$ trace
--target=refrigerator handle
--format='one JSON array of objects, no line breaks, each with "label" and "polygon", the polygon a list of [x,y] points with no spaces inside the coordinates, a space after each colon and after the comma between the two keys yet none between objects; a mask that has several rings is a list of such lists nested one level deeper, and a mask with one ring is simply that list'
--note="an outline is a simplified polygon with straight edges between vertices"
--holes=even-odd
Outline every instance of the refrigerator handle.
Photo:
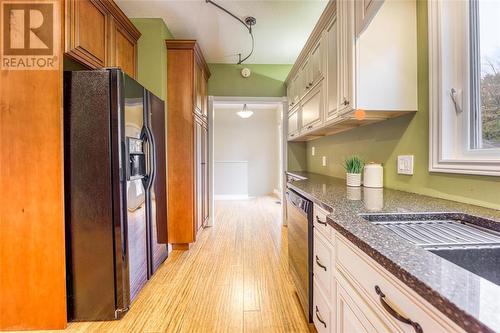
[{"label": "refrigerator handle", "polygon": [[146,190],[150,190],[150,189],[154,182],[156,175],[156,171],[155,167],[156,163],[156,144],[151,129],[149,128],[149,124],[147,124],[145,128],[146,129],[147,141],[151,148],[150,150],[149,159],[150,168],[148,178],[148,182],[146,188]]}]

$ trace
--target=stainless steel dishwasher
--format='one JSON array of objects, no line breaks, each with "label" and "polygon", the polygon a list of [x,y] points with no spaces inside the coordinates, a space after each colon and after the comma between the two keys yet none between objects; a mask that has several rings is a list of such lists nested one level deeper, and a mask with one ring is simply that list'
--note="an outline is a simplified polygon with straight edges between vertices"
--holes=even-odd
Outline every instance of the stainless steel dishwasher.
[{"label": "stainless steel dishwasher", "polygon": [[313,254],[312,249],[313,244],[312,237],[313,233],[312,228],[312,202],[297,193],[288,187],[286,192],[287,212],[288,242],[289,268],[293,282],[296,288],[297,294],[305,315],[310,323],[312,319],[312,270],[310,266]]}]

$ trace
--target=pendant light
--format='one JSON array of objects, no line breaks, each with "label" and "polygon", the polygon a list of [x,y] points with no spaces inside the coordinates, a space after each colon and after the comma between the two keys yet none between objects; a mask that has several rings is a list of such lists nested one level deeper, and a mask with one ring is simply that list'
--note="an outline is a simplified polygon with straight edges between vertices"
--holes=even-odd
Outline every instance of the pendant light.
[{"label": "pendant light", "polygon": [[251,117],[253,115],[253,111],[249,110],[248,111],[247,104],[244,104],[243,108],[242,110],[237,112],[237,115],[240,117],[244,119]]}]

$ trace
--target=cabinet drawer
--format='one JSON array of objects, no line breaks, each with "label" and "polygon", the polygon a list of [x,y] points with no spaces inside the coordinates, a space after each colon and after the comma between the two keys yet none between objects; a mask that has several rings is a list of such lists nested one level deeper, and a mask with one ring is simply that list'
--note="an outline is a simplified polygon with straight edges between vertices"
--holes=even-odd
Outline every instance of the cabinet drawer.
[{"label": "cabinet drawer", "polygon": [[313,210],[313,224],[314,228],[320,232],[328,241],[332,241],[333,239],[333,228],[329,225],[328,225],[326,217],[329,213],[318,205],[314,203]]},{"label": "cabinet drawer", "polygon": [[336,314],[336,333],[356,333],[361,332],[378,333],[395,332],[395,327],[383,320],[383,317],[379,316],[357,291],[355,287],[353,286],[339,274],[337,281]]},{"label": "cabinet drawer", "polygon": [[366,254],[357,248],[351,243],[337,233],[336,238],[336,276],[342,274],[350,281],[358,292],[384,316],[386,320],[390,322],[402,332],[414,333],[415,329],[410,325],[397,320],[386,310],[382,304],[382,299],[376,289],[382,292],[385,296],[383,299],[398,312],[405,317],[419,324],[424,332],[463,332],[463,330],[457,326],[399,280],[383,268]]},{"label": "cabinet drawer", "polygon": [[313,274],[317,281],[325,292],[325,296],[330,300],[332,299],[331,284],[331,280],[333,276],[333,272],[332,259],[334,251],[333,252],[333,247],[319,232],[315,230],[314,233],[313,258],[312,267],[313,265]]},{"label": "cabinet drawer", "polygon": [[312,312],[313,316],[313,321],[317,331],[320,333],[334,332],[332,327],[333,319],[332,312],[329,304],[327,300],[327,296],[322,292],[322,287],[318,284],[316,278],[313,281],[313,308]]}]

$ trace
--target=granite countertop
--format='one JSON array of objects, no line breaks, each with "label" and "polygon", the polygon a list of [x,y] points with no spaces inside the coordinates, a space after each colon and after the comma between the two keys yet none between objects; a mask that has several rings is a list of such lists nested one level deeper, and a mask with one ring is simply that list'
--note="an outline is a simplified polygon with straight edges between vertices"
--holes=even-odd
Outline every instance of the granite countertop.
[{"label": "granite countertop", "polygon": [[311,172],[287,172],[305,179],[289,182],[287,186],[332,212],[326,219],[334,229],[348,239],[466,331],[471,332],[500,332],[500,286],[476,275],[426,250],[419,248],[385,228],[375,225],[358,215],[366,213],[459,212],[487,219],[487,227],[500,231],[500,210],[491,209],[400,191],[388,189],[350,188],[345,185],[345,180],[312,173]]}]

